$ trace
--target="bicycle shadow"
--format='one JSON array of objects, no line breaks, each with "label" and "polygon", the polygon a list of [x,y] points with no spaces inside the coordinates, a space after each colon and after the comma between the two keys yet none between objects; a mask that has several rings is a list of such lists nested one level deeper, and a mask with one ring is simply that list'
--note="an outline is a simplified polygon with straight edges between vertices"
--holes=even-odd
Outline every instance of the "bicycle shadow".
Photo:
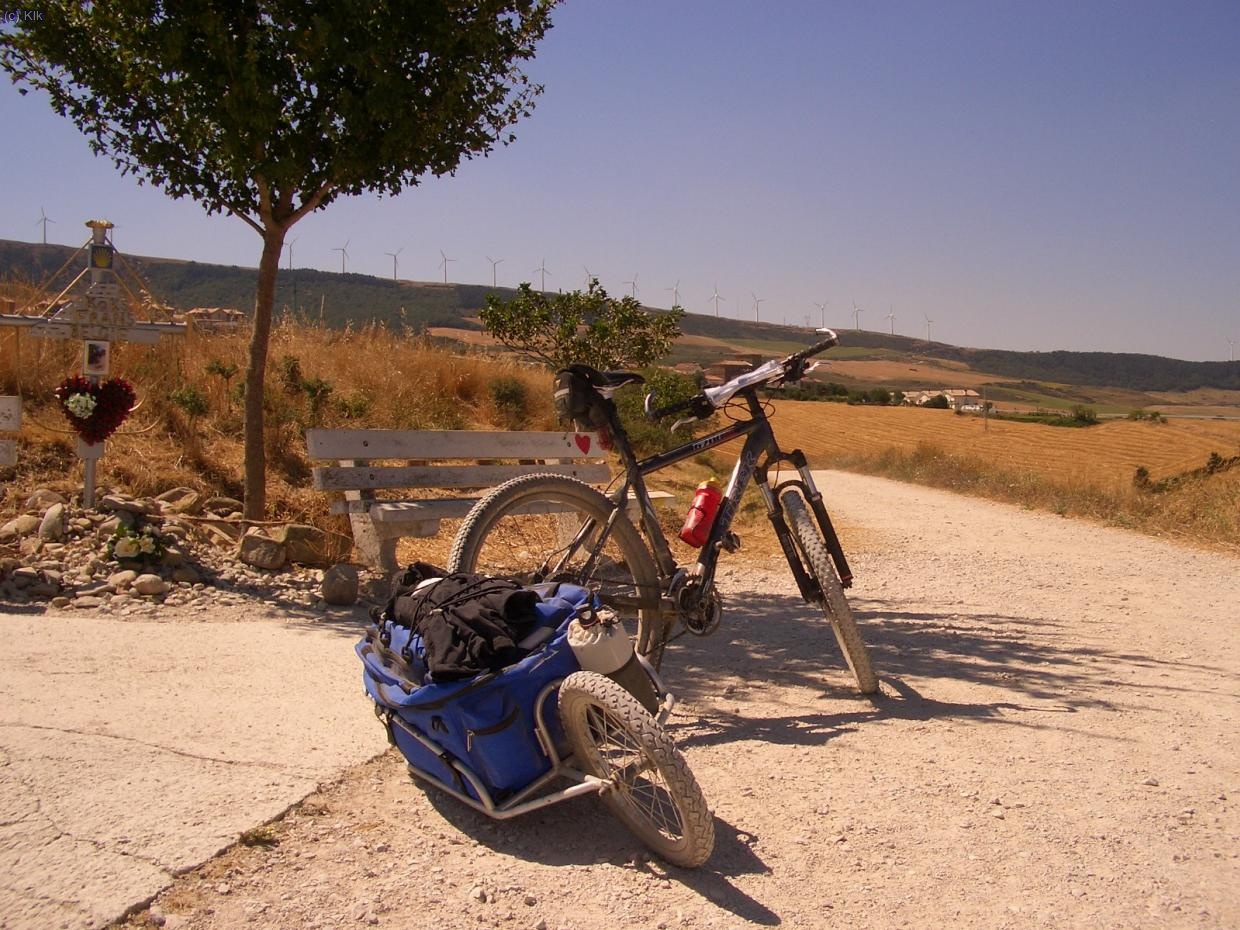
[{"label": "bicycle shadow", "polygon": [[[884,689],[871,699],[859,695],[830,628],[820,612],[793,595],[743,592],[727,597],[722,628],[712,637],[683,636],[668,647],[662,670],[667,685],[698,721],[690,724],[674,716],[669,724],[683,745],[712,744],[737,739],[755,739],[778,743],[822,743],[869,720],[957,718],[1043,729],[1048,724],[1023,717],[1050,712],[1070,714],[1086,709],[1113,710],[1130,670],[1139,667],[1191,668],[1216,676],[1221,690],[1237,675],[1225,669],[1108,650],[1094,645],[1067,645],[1058,633],[1066,624],[1051,619],[977,610],[957,604],[938,606],[919,600],[915,606],[894,601],[854,598],[854,611]],[[761,716],[765,691],[800,690],[807,703],[805,714]],[[1151,685],[1146,677],[1139,689],[1184,690],[1173,684]]]}]

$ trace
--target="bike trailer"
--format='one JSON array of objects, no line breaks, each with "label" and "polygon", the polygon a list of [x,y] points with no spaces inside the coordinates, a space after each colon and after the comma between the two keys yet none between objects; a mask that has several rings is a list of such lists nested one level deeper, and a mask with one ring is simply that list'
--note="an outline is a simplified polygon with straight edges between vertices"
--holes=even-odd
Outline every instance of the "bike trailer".
[{"label": "bike trailer", "polygon": [[[581,611],[595,605],[589,590],[569,584],[533,585],[541,599],[534,608],[541,617],[526,640],[544,638],[544,642],[516,664],[469,679],[428,684],[422,638],[407,627],[389,623],[369,627],[356,650],[364,665],[364,685],[387,729],[389,739],[421,775],[488,807],[551,771],[554,759],[540,741],[549,739],[557,755],[564,757],[565,742],[554,700],[554,685],[580,668],[566,637],[569,622]],[[541,734],[537,724],[540,713],[545,728]]]}]

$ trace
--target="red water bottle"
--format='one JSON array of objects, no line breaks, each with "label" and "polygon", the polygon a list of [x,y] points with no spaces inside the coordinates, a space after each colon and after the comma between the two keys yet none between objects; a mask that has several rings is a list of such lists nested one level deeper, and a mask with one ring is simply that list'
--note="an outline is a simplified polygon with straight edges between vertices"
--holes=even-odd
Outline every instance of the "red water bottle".
[{"label": "red water bottle", "polygon": [[715,519],[722,496],[717,479],[712,477],[699,485],[683,526],[678,537],[687,544],[695,548],[701,548],[707,540]]}]

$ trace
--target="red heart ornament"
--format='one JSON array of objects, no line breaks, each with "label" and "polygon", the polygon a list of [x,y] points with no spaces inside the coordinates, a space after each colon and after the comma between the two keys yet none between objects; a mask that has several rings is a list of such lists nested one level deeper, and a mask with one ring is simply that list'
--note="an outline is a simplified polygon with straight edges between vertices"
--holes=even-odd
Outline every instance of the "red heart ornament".
[{"label": "red heart ornament", "polygon": [[[127,418],[136,400],[136,395],[131,385],[122,378],[114,378],[97,385],[82,376],[72,376],[64,380],[54,393],[68,422],[83,441],[93,445],[104,441],[116,431]],[[77,394],[89,396],[95,401],[94,409],[88,417],[81,418],[67,406],[68,399]]]},{"label": "red heart ornament", "polygon": [[589,435],[583,434],[575,434],[574,442],[583,454],[587,454],[589,452],[591,445],[591,439]]}]

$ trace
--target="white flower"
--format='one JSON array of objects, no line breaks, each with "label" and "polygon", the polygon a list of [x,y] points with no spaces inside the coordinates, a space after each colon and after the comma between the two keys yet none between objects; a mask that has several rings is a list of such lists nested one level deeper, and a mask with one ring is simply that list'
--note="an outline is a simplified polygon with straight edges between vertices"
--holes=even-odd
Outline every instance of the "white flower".
[{"label": "white flower", "polygon": [[95,398],[88,394],[76,393],[69,396],[65,403],[65,405],[72,414],[81,419],[87,419],[92,415],[97,405]]},{"label": "white flower", "polygon": [[141,552],[145,554],[151,554],[155,551],[156,545],[155,540],[150,536],[144,534],[139,543]]},{"label": "white flower", "polygon": [[140,553],[140,545],[137,539],[126,537],[116,541],[113,548],[113,553],[116,558],[120,559],[137,557]]}]

